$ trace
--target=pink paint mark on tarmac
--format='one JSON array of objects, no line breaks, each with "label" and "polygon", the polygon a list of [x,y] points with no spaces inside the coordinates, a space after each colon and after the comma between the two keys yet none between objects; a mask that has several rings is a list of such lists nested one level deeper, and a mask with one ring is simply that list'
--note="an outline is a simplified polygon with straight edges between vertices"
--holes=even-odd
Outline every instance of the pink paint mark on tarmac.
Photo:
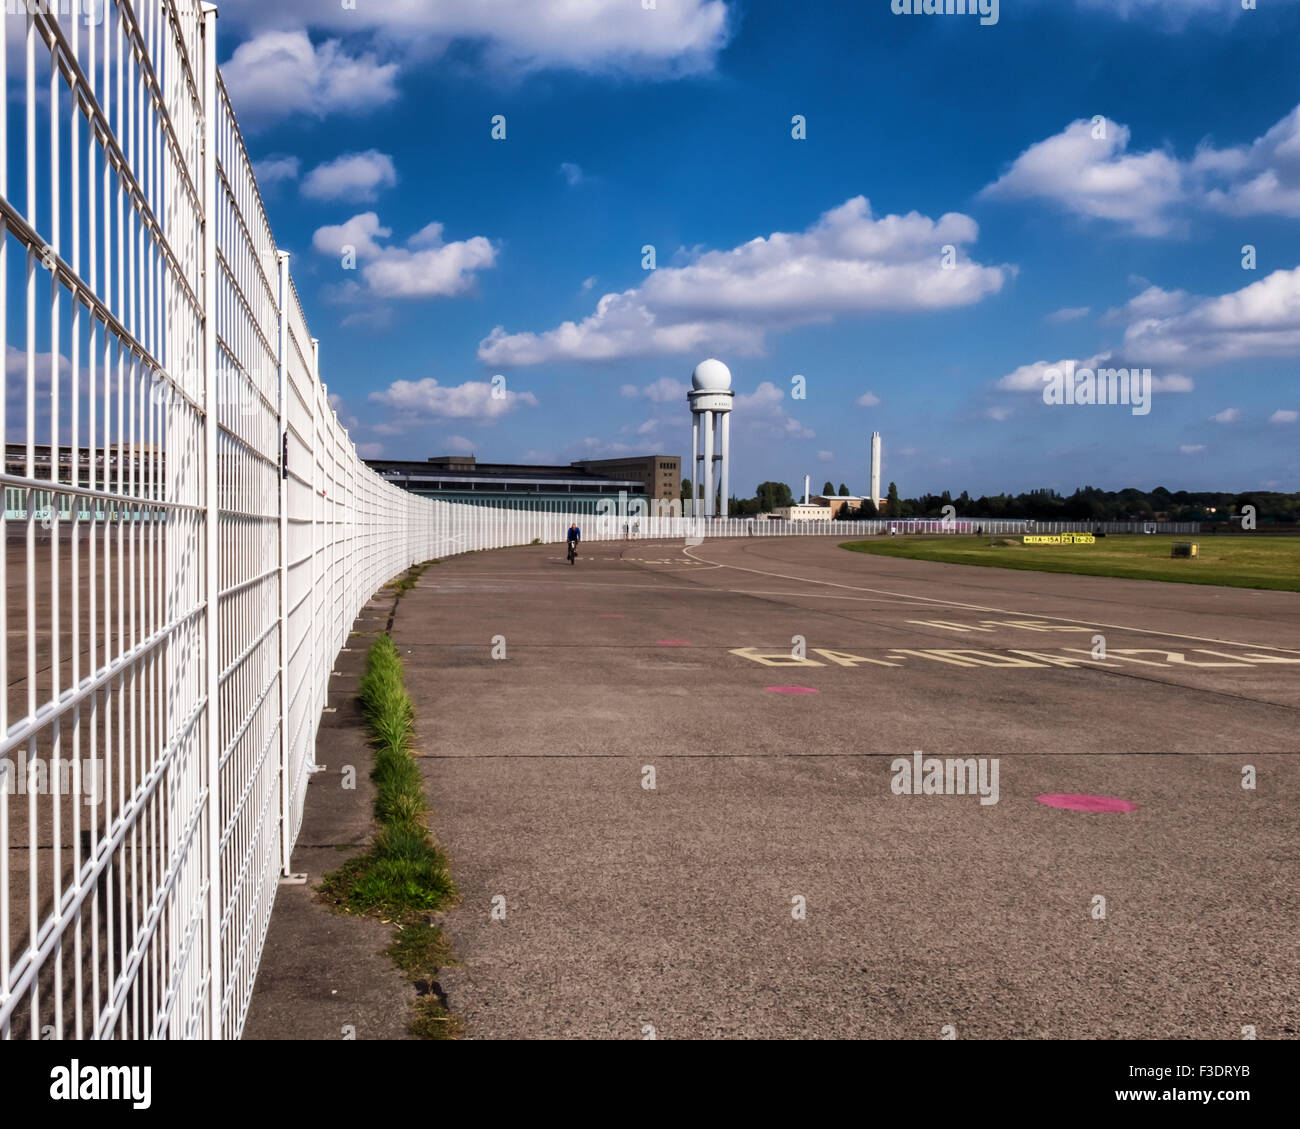
[{"label": "pink paint mark on tarmac", "polygon": [[688,641],[674,640],[656,640],[657,645],[670,646],[689,646],[692,644]]},{"label": "pink paint mark on tarmac", "polygon": [[1038,802],[1053,807],[1076,811],[1093,812],[1130,812],[1138,809],[1136,803],[1113,797],[1085,794],[1044,794],[1037,797]]},{"label": "pink paint mark on tarmac", "polygon": [[769,686],[764,688],[765,692],[789,694],[816,694],[820,692],[818,689],[801,686]]}]

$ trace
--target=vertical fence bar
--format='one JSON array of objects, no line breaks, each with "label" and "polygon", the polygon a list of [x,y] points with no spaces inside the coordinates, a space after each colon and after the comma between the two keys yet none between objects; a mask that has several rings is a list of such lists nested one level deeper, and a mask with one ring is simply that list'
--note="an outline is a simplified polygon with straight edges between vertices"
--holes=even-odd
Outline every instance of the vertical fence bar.
[{"label": "vertical fence bar", "polygon": [[202,336],[203,437],[204,471],[201,485],[204,531],[204,622],[203,639],[205,690],[206,812],[206,853],[208,965],[208,1034],[214,1039],[222,1036],[222,987],[220,831],[220,650],[218,645],[220,584],[218,549],[220,502],[218,459],[217,282],[217,178],[216,5],[201,3],[202,171],[201,175],[203,307]]}]

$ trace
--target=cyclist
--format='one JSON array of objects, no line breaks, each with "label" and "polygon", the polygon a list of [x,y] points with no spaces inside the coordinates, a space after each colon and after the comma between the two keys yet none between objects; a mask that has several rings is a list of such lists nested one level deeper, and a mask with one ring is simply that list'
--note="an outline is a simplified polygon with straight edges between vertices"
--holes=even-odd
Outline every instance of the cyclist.
[{"label": "cyclist", "polygon": [[566,537],[568,544],[570,559],[576,556],[577,548],[581,538],[581,532],[579,526],[574,522],[569,528]]}]

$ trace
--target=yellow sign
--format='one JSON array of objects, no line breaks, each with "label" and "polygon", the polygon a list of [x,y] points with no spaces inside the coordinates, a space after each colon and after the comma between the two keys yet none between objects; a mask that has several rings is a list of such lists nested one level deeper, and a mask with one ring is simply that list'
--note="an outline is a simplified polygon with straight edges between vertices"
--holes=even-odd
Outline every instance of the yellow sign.
[{"label": "yellow sign", "polygon": [[1023,544],[1028,545],[1053,544],[1095,544],[1095,535],[1088,533],[1064,533],[1056,535],[1027,535],[1022,538]]}]

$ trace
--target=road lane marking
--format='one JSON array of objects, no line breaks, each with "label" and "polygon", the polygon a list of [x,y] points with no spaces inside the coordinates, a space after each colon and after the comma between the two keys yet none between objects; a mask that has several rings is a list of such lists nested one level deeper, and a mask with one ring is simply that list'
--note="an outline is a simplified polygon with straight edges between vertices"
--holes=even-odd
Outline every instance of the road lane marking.
[{"label": "road lane marking", "polygon": [[[1210,637],[1203,637],[1139,627],[1104,623],[1073,617],[1059,616],[978,605],[811,578],[779,573],[719,562],[708,562],[705,558],[694,557],[688,548],[682,550],[695,560],[733,570],[810,584],[815,584],[921,602],[938,606],[960,608],[971,611],[1016,616],[1070,623],[1179,639],[1243,647],[1259,648],[1283,653],[1300,655],[1300,650],[1256,643],[1247,643]],[[729,588],[733,594],[748,595],[758,594]]]},{"label": "road lane marking", "polygon": [[[1058,653],[1021,649],[995,651],[970,648],[938,648],[916,649],[891,647],[878,659],[812,647],[809,654],[821,655],[821,660],[797,656],[788,651],[761,651],[753,645],[729,649],[729,653],[769,667],[823,667],[830,663],[846,667],[868,664],[897,668],[902,663],[886,661],[892,659],[919,658],[967,669],[1023,669],[1057,667],[1072,669],[1087,665],[1117,670],[1119,662],[1166,669],[1252,669],[1261,665],[1288,664],[1300,665],[1300,659],[1250,653],[1229,656],[1211,650],[1195,649],[1190,653],[1232,658],[1232,662],[1202,661],[1189,658],[1182,652],[1150,648],[1108,649],[1107,661],[1092,657],[1091,651],[1078,648],[1063,648]],[[1164,662],[1136,656],[1164,655]]]}]

